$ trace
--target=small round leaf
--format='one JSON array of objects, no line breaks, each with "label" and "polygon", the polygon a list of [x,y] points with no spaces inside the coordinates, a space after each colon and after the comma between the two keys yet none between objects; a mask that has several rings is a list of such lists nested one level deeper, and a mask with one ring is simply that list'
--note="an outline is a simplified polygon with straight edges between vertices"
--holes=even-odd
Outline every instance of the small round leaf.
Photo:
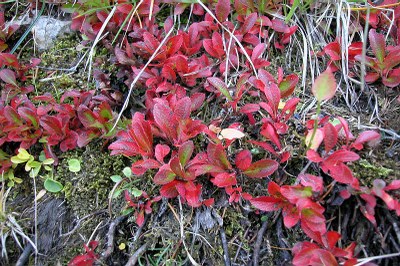
[{"label": "small round leaf", "polygon": [[44,186],[47,191],[54,193],[60,192],[63,188],[63,185],[61,183],[50,178],[47,178],[44,183]]},{"label": "small round leaf", "polygon": [[68,162],[69,169],[71,172],[75,172],[75,173],[80,171],[81,170],[81,166],[79,160],[77,159],[70,159]]}]

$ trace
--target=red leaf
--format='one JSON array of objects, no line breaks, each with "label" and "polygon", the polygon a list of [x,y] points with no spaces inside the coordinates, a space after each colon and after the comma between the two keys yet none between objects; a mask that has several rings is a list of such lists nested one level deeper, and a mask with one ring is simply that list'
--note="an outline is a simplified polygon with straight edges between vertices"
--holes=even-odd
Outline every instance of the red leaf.
[{"label": "red leaf", "polygon": [[160,193],[162,197],[169,198],[173,198],[178,196],[179,194],[176,188],[176,186],[180,181],[175,180],[167,184],[162,186],[160,190]]},{"label": "red leaf", "polygon": [[136,223],[139,227],[143,225],[144,221],[144,211],[143,209],[141,210],[137,213],[136,222]]},{"label": "red leaf", "polygon": [[247,103],[249,104],[245,104],[242,108],[241,106],[240,112],[244,113],[245,114],[257,112],[260,108],[261,107],[257,104]]},{"label": "red leaf", "polygon": [[279,19],[274,19],[270,22],[272,22],[272,29],[278,32],[285,33],[287,33],[289,31],[289,27],[287,26],[283,20]]},{"label": "red leaf", "polygon": [[324,164],[329,165],[336,165],[341,162],[350,162],[358,160],[360,158],[358,154],[357,153],[345,150],[338,150],[331,154],[324,162]]},{"label": "red leaf", "polygon": [[167,57],[171,57],[173,55],[178,52],[181,47],[183,43],[183,38],[181,34],[179,34],[169,39],[166,45],[167,47]]},{"label": "red leaf", "polygon": [[230,4],[231,4],[230,0],[219,0],[216,5],[215,10],[216,15],[217,19],[221,22],[223,22],[227,19],[230,12]]},{"label": "red leaf", "polygon": [[87,107],[83,105],[80,105],[77,112],[78,113],[78,117],[82,124],[87,128],[95,128],[102,129],[105,127],[104,126],[101,122],[100,124],[100,120],[97,114],[96,114],[91,110]]},{"label": "red leaf", "polygon": [[153,136],[150,123],[144,119],[144,115],[138,112],[136,112],[133,117],[132,119],[132,123],[129,131],[130,135],[141,150],[142,152],[142,156],[152,156],[153,152]]},{"label": "red leaf", "polygon": [[353,175],[350,169],[345,164],[341,163],[337,165],[330,165],[328,168],[333,179],[337,181],[342,183],[351,185],[352,187],[357,188],[358,186],[358,181]]},{"label": "red leaf", "polygon": [[255,24],[257,20],[257,16],[258,17],[256,12],[249,14],[246,18],[240,30],[241,30],[242,34],[248,33]]},{"label": "red leaf", "polygon": [[253,48],[252,55],[251,54],[251,59],[253,62],[260,57],[265,50],[266,49],[266,45],[263,43],[261,43],[259,44]]},{"label": "red leaf", "polygon": [[223,188],[221,187],[233,186],[237,184],[236,176],[234,173],[230,173],[225,172],[215,175],[215,177],[211,179],[211,181],[215,186],[219,187]]},{"label": "red leaf", "polygon": [[167,138],[169,138],[171,141],[177,138],[177,134],[176,130],[177,126],[177,123],[173,115],[173,113],[170,107],[165,104],[161,103],[157,103],[154,105],[153,112],[154,120],[162,132],[166,134]]},{"label": "red leaf", "polygon": [[20,67],[18,59],[14,54],[6,53],[0,53],[0,67],[3,67],[3,64],[7,66],[10,66],[14,68],[15,69],[19,69]]},{"label": "red leaf", "polygon": [[397,68],[389,72],[387,76],[383,76],[382,79],[382,83],[386,86],[392,88],[393,88],[399,85],[400,83],[400,68]]},{"label": "red leaf", "polygon": [[312,92],[314,96],[319,102],[330,99],[335,95],[337,84],[334,76],[330,69],[326,69],[320,76],[318,76],[314,83],[312,87]]},{"label": "red leaf", "polygon": [[263,159],[252,164],[244,171],[242,172],[246,175],[252,178],[262,178],[268,176],[272,174],[277,170],[279,165],[276,161],[269,159]]},{"label": "red leaf", "polygon": [[254,207],[263,211],[276,211],[280,209],[280,203],[283,201],[279,199],[274,197],[266,196],[262,196],[260,197],[254,198],[250,200],[250,201]]},{"label": "red leaf", "polygon": [[331,60],[335,61],[337,60],[341,60],[341,49],[340,45],[338,41],[335,41],[328,44],[324,47],[324,52],[330,56]]},{"label": "red leaf", "polygon": [[280,143],[279,136],[276,131],[276,129],[269,123],[267,123],[263,125],[261,130],[260,133],[262,135],[273,142],[278,148],[279,149],[281,149],[281,145]]},{"label": "red leaf", "polygon": [[252,160],[252,156],[250,151],[248,150],[242,150],[237,154],[235,159],[235,163],[238,168],[243,171],[250,167]]},{"label": "red leaf", "polygon": [[184,187],[185,189],[185,195],[184,197],[187,201],[188,205],[193,207],[197,207],[201,206],[202,203],[200,202],[201,188],[202,188],[200,184],[196,185],[192,182],[186,182]]},{"label": "red leaf", "polygon": [[170,150],[170,147],[167,145],[157,144],[155,148],[155,156],[157,160],[161,163],[165,162],[164,161],[165,156],[169,154]]},{"label": "red leaf", "polygon": [[400,189],[400,180],[396,180],[392,181],[389,185],[385,187],[385,191],[395,190]]},{"label": "red leaf", "polygon": [[284,223],[285,227],[290,228],[296,225],[300,219],[297,208],[295,207],[291,207],[283,210]]},{"label": "red leaf", "polygon": [[324,131],[324,141],[325,149],[326,153],[329,153],[335,146],[337,142],[338,138],[338,133],[336,129],[331,123],[326,123],[323,129]]},{"label": "red leaf", "polygon": [[159,42],[153,35],[147,32],[144,32],[143,35],[144,42],[146,45],[149,51],[155,51],[158,47],[160,43]]},{"label": "red leaf", "polygon": [[189,97],[185,97],[179,100],[178,100],[175,106],[174,112],[174,116],[179,119],[187,119],[190,117],[191,107],[191,101]]},{"label": "red leaf", "polygon": [[352,145],[355,149],[360,150],[363,148],[363,144],[366,142],[374,142],[379,140],[380,139],[380,135],[378,132],[370,130],[371,131],[365,131],[360,134]]},{"label": "red leaf", "polygon": [[199,109],[201,107],[205,100],[205,94],[203,93],[195,93],[190,97],[191,103],[191,111],[193,111]]},{"label": "red leaf", "polygon": [[0,79],[4,81],[5,83],[10,84],[16,87],[18,87],[16,80],[15,72],[9,69],[4,69],[0,71]]},{"label": "red leaf", "polygon": [[304,198],[308,198],[312,196],[312,191],[310,187],[304,187],[300,185],[293,186],[285,185],[286,186],[282,186],[280,190],[281,193],[290,203],[295,204],[301,199]]},{"label": "red leaf", "polygon": [[318,153],[314,150],[311,149],[307,151],[306,155],[308,159],[309,160],[316,163],[322,162],[323,160]]},{"label": "red leaf", "polygon": [[20,116],[19,115],[11,106],[8,105],[4,107],[3,112],[4,117],[11,123],[16,126],[24,124]]}]

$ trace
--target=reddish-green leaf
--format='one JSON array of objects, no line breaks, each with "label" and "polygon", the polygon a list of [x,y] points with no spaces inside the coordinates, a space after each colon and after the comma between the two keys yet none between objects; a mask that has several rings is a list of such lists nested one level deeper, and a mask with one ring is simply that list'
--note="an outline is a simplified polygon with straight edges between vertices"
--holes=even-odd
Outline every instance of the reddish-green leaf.
[{"label": "reddish-green leaf", "polygon": [[281,98],[284,98],[290,96],[293,92],[299,80],[298,76],[295,74],[291,74],[287,76],[279,83],[279,85],[278,86],[280,90],[281,94]]},{"label": "reddish-green leaf", "polygon": [[28,121],[35,127],[33,128],[38,128],[39,124],[38,118],[35,111],[30,108],[26,107],[22,107],[18,108],[18,113],[21,117],[27,121]]},{"label": "reddish-green leaf", "polygon": [[221,144],[216,144],[210,143],[207,148],[207,152],[208,160],[210,163],[220,167],[224,169],[231,169],[232,167],[228,160],[223,147]]},{"label": "reddish-green leaf", "polygon": [[16,80],[15,72],[9,69],[4,69],[0,71],[0,79],[4,81],[5,83],[10,84],[16,87],[18,87]]},{"label": "reddish-green leaf", "polygon": [[379,63],[381,64],[384,62],[385,54],[385,39],[384,35],[380,34],[377,33],[375,29],[371,29],[369,33],[369,39],[371,47]]},{"label": "reddish-green leaf", "polygon": [[87,107],[83,105],[80,105],[77,112],[78,113],[78,117],[82,124],[87,128],[96,128],[100,129],[104,128],[104,125],[99,122],[99,119],[97,114],[96,114],[91,110]]},{"label": "reddish-green leaf", "polygon": [[162,166],[154,177],[153,180],[155,184],[163,185],[172,182],[175,178],[176,174],[170,169],[169,165],[165,165],[163,166]]},{"label": "reddish-green leaf", "polygon": [[396,66],[400,64],[400,47],[398,46],[397,45],[396,49],[388,53],[384,60],[384,67],[385,71],[389,71],[390,70]]},{"label": "reddish-green leaf", "polygon": [[10,122],[16,125],[13,126],[18,126],[23,124],[23,122],[21,118],[15,110],[10,106],[5,106],[4,109],[4,113],[3,113],[6,119]]},{"label": "reddish-green leaf", "polygon": [[106,102],[102,102],[99,107],[100,111],[99,112],[100,117],[107,121],[113,119],[112,111],[108,103]]},{"label": "reddish-green leaf", "polygon": [[400,68],[397,68],[393,70],[389,72],[390,73],[386,76],[388,77],[384,76],[382,78],[382,83],[386,86],[392,88],[393,88],[399,85],[400,83]]},{"label": "reddish-green leaf", "polygon": [[275,161],[270,159],[264,159],[251,164],[243,173],[246,175],[252,178],[262,178],[270,175],[275,172],[278,168],[279,164]]},{"label": "reddish-green leaf", "polygon": [[207,80],[210,84],[216,88],[230,101],[232,101],[232,98],[228,90],[228,88],[226,84],[221,79],[214,77],[209,77],[211,78],[207,78]]},{"label": "reddish-green leaf", "polygon": [[331,70],[329,68],[323,72],[315,81],[312,87],[312,92],[314,96],[320,102],[324,100],[328,100],[332,98],[335,94],[337,85],[336,82],[335,78]]}]

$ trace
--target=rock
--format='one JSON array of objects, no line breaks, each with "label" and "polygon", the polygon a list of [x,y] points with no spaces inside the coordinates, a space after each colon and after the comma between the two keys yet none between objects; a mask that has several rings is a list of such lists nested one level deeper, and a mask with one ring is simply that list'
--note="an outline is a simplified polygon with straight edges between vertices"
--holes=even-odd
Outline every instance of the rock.
[{"label": "rock", "polygon": [[70,27],[71,21],[63,21],[55,19],[50,17],[43,16],[38,19],[32,30],[34,36],[34,40],[36,45],[39,50],[45,50],[49,49],[52,45],[57,36],[61,34],[70,33],[71,31]]}]

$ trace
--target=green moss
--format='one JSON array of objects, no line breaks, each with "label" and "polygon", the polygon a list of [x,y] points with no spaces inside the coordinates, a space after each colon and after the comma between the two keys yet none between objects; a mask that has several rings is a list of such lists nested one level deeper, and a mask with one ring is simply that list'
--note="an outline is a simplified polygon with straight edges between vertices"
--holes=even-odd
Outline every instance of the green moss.
[{"label": "green moss", "polygon": [[76,34],[70,34],[56,40],[53,47],[45,51],[39,55],[41,60],[40,67],[35,80],[34,83],[36,95],[41,95],[50,92],[57,100],[65,91],[74,90],[87,90],[95,88],[95,82],[86,83],[87,76],[83,69],[84,60],[74,73],[72,68],[76,66],[79,61],[84,54],[77,49],[80,41]]},{"label": "green moss", "polygon": [[[108,196],[114,184],[110,178],[111,175],[121,173],[126,164],[122,156],[110,156],[107,151],[102,152],[100,143],[92,143],[87,146],[85,151],[79,150],[68,152],[64,154],[59,166],[56,171],[56,179],[64,184],[64,188],[65,198],[70,208],[80,217],[88,214],[94,210],[99,209],[106,208],[108,203]],[[72,158],[78,159],[81,163],[81,171],[77,173],[73,173],[68,170],[68,160]]]},{"label": "green moss", "polygon": [[364,159],[362,159],[357,162],[353,163],[354,164],[350,166],[355,176],[365,185],[370,185],[372,181],[378,178],[384,179],[386,180],[394,171],[391,169],[378,164],[379,163],[373,164],[372,164],[368,161]]}]

